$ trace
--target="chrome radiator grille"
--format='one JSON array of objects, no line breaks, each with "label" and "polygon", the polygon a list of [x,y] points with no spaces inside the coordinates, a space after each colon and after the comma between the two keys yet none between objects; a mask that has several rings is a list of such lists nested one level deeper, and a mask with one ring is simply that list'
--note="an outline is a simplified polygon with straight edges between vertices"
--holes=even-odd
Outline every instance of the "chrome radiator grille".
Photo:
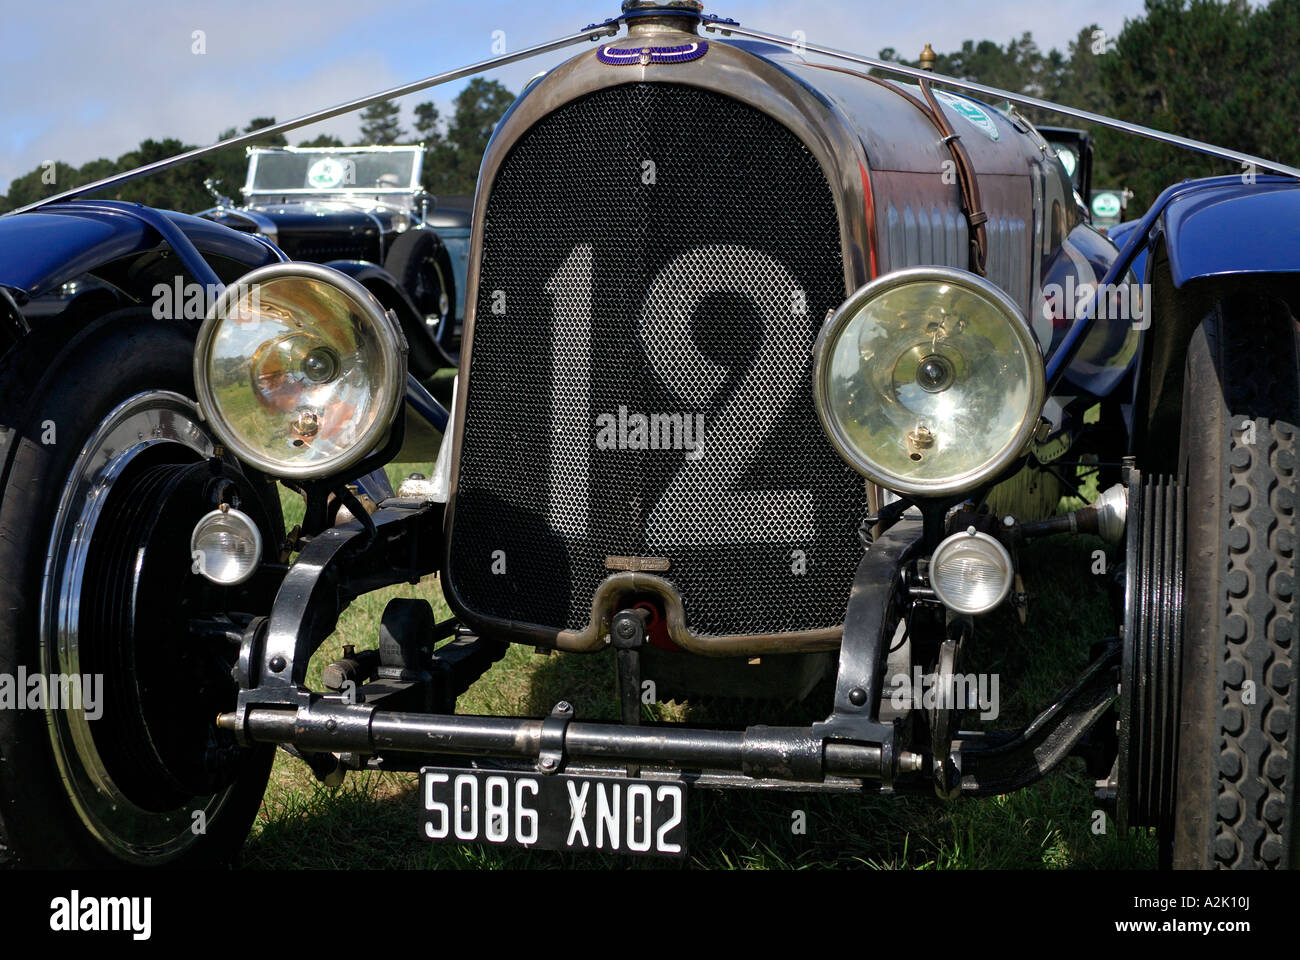
[{"label": "chrome radiator grille", "polygon": [[856,529],[867,511],[864,484],[832,451],[818,424],[811,393],[812,347],[821,321],[845,296],[839,226],[832,194],[817,160],[791,132],[761,112],[730,98],[684,85],[633,83],[593,93],[551,112],[515,142],[498,171],[487,203],[449,554],[449,584],[462,609],[472,615],[562,630],[587,627],[594,591],[620,564],[652,569],[682,595],[688,629],[700,635],[769,634],[833,628],[842,623],[851,580],[862,551]]}]

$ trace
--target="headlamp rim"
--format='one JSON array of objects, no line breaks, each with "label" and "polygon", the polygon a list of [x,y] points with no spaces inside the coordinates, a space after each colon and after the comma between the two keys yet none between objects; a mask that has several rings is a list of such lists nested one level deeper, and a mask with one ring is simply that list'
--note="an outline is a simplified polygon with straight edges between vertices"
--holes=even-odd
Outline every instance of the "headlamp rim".
[{"label": "headlamp rim", "polygon": [[[968,492],[1001,473],[1025,451],[1034,435],[1046,398],[1045,364],[1039,340],[1017,304],[1007,293],[983,277],[957,268],[938,266],[920,266],[901,269],[880,276],[854,291],[823,323],[814,346],[814,405],[826,435],[840,456],[852,467],[871,481],[891,491],[908,496],[937,498]],[[961,475],[937,481],[919,481],[886,475],[863,457],[830,411],[828,378],[830,354],[847,324],[871,301],[897,288],[915,283],[949,284],[989,300],[1002,311],[1028,356],[1038,360],[1030,363],[1029,401],[1024,419],[1011,441],[993,458]]]},{"label": "headlamp rim", "polygon": [[225,509],[217,508],[203,515],[195,524],[191,532],[190,545],[191,557],[198,553],[198,541],[200,532],[209,521],[216,519],[233,519],[244,524],[252,533],[254,562],[249,569],[236,580],[226,581],[218,581],[203,573],[211,582],[220,586],[236,586],[246,582],[256,573],[262,562],[263,556],[263,538],[257,523],[247,514],[236,508],[227,506]]},{"label": "headlamp rim", "polygon": [[[1006,546],[996,538],[982,531],[973,532],[968,529],[957,531],[944,538],[935,548],[929,560],[929,583],[940,602],[955,613],[974,616],[990,612],[998,608],[1006,599],[1010,592],[1015,575],[1015,564]],[[934,572],[940,565],[943,554],[970,539],[991,546],[1005,569],[1006,575],[1002,589],[994,603],[978,608],[956,604],[951,598],[945,596]]]},{"label": "headlamp rim", "polygon": [[[194,355],[193,373],[200,411],[222,443],[243,462],[277,478],[300,480],[316,479],[340,474],[362,460],[381,444],[404,402],[407,365],[407,344],[396,318],[356,279],[324,265],[291,261],[266,265],[248,272],[224,289],[211,306],[197,336]],[[376,332],[384,368],[380,374],[389,399],[385,409],[379,410],[373,423],[348,450],[328,460],[313,464],[290,464],[267,457],[245,444],[221,412],[207,374],[216,331],[231,307],[243,293],[254,286],[286,278],[315,280],[332,287],[354,302]]]}]

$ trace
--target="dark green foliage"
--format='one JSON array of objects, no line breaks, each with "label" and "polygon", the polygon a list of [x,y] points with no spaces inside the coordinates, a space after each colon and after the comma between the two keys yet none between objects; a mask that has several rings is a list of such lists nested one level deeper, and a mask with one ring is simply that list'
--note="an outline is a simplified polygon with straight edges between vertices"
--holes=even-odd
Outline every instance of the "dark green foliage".
[{"label": "dark green foliage", "polygon": [[30,172],[17,177],[11,182],[6,202],[0,205],[0,209],[8,209],[30,203],[77,184],[109,175],[115,168],[111,161],[101,158],[86,165],[83,169],[94,168],[95,174],[82,176],[78,169],[62,162],[56,162],[53,167],[43,164]]},{"label": "dark green foliage", "polygon": [[298,145],[301,147],[325,147],[340,148],[346,146],[341,139],[327,134],[323,134],[312,139],[301,141]]},{"label": "dark green foliage", "polygon": [[[1105,37],[1094,24],[1080,30],[1065,55],[1055,50],[1042,54],[1028,33],[1002,46],[990,41],[966,41],[959,51],[938,54],[936,72],[957,76],[1284,162],[1295,162],[1300,153],[1300,86],[1294,81],[1300,64],[1300,0],[1278,0],[1254,9],[1242,0],[1147,0],[1144,16],[1127,21],[1118,38]],[[1095,185],[1130,188],[1136,195],[1131,209],[1142,210],[1167,185],[1188,177],[1247,172],[1232,164],[1104,128],[1092,127],[1097,143]],[[1024,111],[1037,123],[1083,127],[1070,118],[1038,111]],[[882,58],[899,60],[895,49],[881,50]]]},{"label": "dark green foliage", "polygon": [[425,187],[434,195],[473,194],[482,157],[495,126],[515,98],[514,94],[497,81],[474,78],[455,99],[453,114],[444,131],[439,111],[432,102],[419,103],[415,108],[417,132],[427,147],[424,178]]},{"label": "dark green foliage", "polygon": [[[219,190],[236,199],[244,182],[247,165],[243,149],[231,148],[94,194],[94,198],[132,201],[183,212],[195,212],[213,205],[213,199],[203,185],[207,177],[219,181]],[[114,159],[100,158],[76,168],[60,162],[54,168],[54,183],[47,182],[45,165],[14,180],[4,201],[0,201],[0,211],[11,209],[77,186],[193,149],[193,145],[169,138],[161,141],[146,139],[137,148]],[[256,139],[252,145],[278,146],[286,143],[282,134]],[[244,128],[245,133],[275,124],[275,118],[256,118]],[[237,135],[238,129],[231,128],[218,134],[218,142]]]},{"label": "dark green foliage", "polygon": [[390,101],[385,101],[371,105],[362,111],[359,145],[390,145],[398,143],[403,137],[404,133],[400,125],[400,108],[398,104]]},{"label": "dark green foliage", "polygon": [[[1102,77],[1116,117],[1272,159],[1294,163],[1300,155],[1300,126],[1297,121],[1300,93],[1296,88],[1297,46],[1300,41],[1300,0],[1276,0],[1267,7],[1252,9],[1242,0],[1225,3],[1208,0],[1148,0],[1144,18],[1127,23]],[[1151,202],[1162,188],[1185,177],[1244,172],[1239,166],[1117,133],[1104,132],[1098,149],[1114,170],[1121,171],[1142,205]]]}]

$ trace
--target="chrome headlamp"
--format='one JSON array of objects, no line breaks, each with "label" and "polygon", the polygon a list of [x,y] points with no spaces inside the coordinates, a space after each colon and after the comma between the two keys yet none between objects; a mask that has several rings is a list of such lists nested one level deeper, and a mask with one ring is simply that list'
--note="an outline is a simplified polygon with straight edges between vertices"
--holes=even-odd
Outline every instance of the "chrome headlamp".
[{"label": "chrome headlamp", "polygon": [[222,442],[243,461],[276,477],[305,479],[327,476],[345,470],[373,451],[384,439],[403,401],[406,375],[406,342],[397,322],[360,283],[328,267],[303,263],[281,263],[255,269],[225,290],[214,304],[198,335],[193,370],[201,409]]},{"label": "chrome headlamp", "polygon": [[931,585],[940,601],[954,612],[974,615],[986,613],[1001,604],[1009,593],[1015,574],[1014,564],[1008,550],[994,538],[971,527],[966,531],[953,534],[941,542],[932,555],[929,566]]},{"label": "chrome headlamp", "polygon": [[1045,394],[1044,364],[1036,338],[1016,304],[995,285],[969,272],[943,267],[918,267],[888,273],[856,291],[825,324],[817,341],[814,386],[817,409],[827,435],[841,456],[858,471],[886,488],[908,495],[941,496],[965,492],[996,476],[1024,451],[1037,425]]}]

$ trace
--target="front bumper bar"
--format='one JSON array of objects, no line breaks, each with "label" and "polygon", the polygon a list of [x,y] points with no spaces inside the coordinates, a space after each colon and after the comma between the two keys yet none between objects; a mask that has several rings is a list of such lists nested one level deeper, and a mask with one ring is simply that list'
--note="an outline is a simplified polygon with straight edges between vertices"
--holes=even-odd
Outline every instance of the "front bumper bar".
[{"label": "front bumper bar", "polygon": [[[834,709],[826,720],[807,727],[752,726],[742,730],[702,729],[680,724],[624,724],[576,722],[569,704],[561,704],[545,719],[454,715],[454,695],[426,712],[413,711],[399,683],[394,694],[354,698],[311,691],[305,685],[306,664],[352,597],[385,584],[415,579],[435,569],[440,505],[390,500],[365,524],[355,522],[327,530],[308,545],[285,578],[269,616],[246,629],[238,669],[240,689],[236,708],[216,721],[243,743],[264,742],[294,747],[314,765],[349,756],[355,765],[401,767],[402,758],[494,758],[505,763],[528,763],[544,775],[591,766],[607,772],[647,767],[642,776],[681,778],[706,785],[861,790],[866,781],[924,789],[933,775],[933,759],[908,749],[902,725],[879,720],[883,670],[904,563],[915,553],[920,535],[914,524],[898,523],[872,544],[859,568],[848,609]],[[1071,754],[1116,698],[1117,647],[1111,644],[1078,681],[1023,730],[1010,736],[958,735],[956,746],[962,751],[961,794],[999,792],[1038,779]],[[450,676],[446,685],[460,691],[473,677]],[[481,669],[491,658],[466,656],[459,662]],[[455,674],[454,655],[438,665]]]},{"label": "front bumper bar", "polygon": [[[608,764],[632,763],[708,771],[732,772],[758,779],[821,781],[828,777],[892,780],[898,769],[885,770],[880,745],[829,742],[814,737],[808,728],[754,726],[740,731],[686,728],[679,725],[643,726],[567,721],[555,714],[546,719],[437,715],[382,710],[366,704],[346,704],[324,696],[309,706],[293,710],[258,708],[246,713],[244,735],[255,741],[291,743],[305,750],[335,753],[377,754],[390,752],[535,760],[543,773],[554,773],[572,761]],[[904,752],[900,757],[904,771],[920,769],[921,757]],[[234,714],[222,715],[223,726],[235,727]]]}]

